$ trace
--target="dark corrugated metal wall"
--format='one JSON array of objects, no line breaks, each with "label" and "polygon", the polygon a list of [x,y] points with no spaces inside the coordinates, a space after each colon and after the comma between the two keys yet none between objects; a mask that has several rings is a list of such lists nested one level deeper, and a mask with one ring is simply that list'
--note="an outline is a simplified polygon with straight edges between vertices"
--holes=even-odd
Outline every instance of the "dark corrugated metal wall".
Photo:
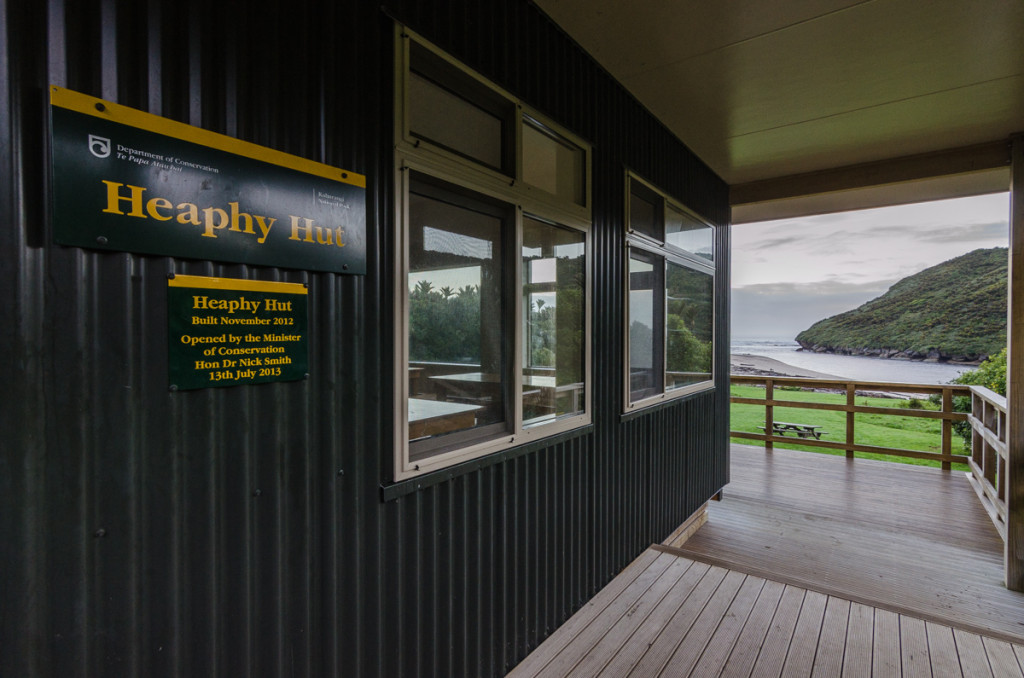
[{"label": "dark corrugated metal wall", "polygon": [[[48,1],[0,0],[0,289],[0,353],[4,378],[0,412],[0,676],[496,676],[506,672],[650,542],[661,540],[726,481],[727,394],[723,376],[717,390],[623,420],[621,394],[624,168],[633,169],[722,226],[728,223],[726,187],[536,9],[525,1],[425,1],[364,2]],[[594,144],[594,427],[386,502],[379,486],[389,483],[391,383],[391,18],[397,18]],[[67,248],[53,245],[46,199],[46,85],[56,84],[368,175],[368,275],[343,276]],[[303,382],[173,393],[167,391],[166,276],[169,272],[309,283],[311,379]],[[718,244],[718,373],[727,374],[728,232],[722,228]]]}]

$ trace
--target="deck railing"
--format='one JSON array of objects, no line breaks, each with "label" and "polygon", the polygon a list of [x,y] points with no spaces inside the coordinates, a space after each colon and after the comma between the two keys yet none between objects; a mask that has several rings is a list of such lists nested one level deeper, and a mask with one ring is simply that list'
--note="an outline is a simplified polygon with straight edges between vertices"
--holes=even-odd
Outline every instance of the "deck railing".
[{"label": "deck railing", "polygon": [[[735,438],[763,441],[768,452],[775,443],[787,443],[819,448],[844,450],[849,459],[859,452],[898,457],[925,459],[939,461],[943,470],[951,470],[951,463],[969,463],[973,458],[965,455],[953,454],[953,422],[968,421],[968,414],[953,411],[953,396],[971,396],[971,387],[954,385],[929,385],[860,381],[733,375],[731,379],[732,383],[765,387],[765,398],[731,397],[731,402],[736,403],[763,406],[765,410],[765,434],[731,431],[730,435]],[[941,420],[941,453],[861,444],[856,442],[856,417],[858,413],[924,418]],[[778,407],[845,412],[845,433],[843,441],[788,437],[774,434],[775,411]],[[857,394],[864,392],[896,393],[917,396],[939,395],[940,406],[939,410],[882,407],[858,405],[855,400]],[[845,395],[845,403],[810,402],[779,399],[776,389],[782,387],[835,391]],[[986,458],[982,457],[978,464],[979,468],[985,468]],[[993,468],[993,477],[1002,477]]]},{"label": "deck railing", "polygon": [[968,463],[972,471],[968,477],[1001,536],[1006,540],[1007,499],[1009,492],[1006,469],[1008,455],[1007,438],[1007,399],[984,387],[971,386],[971,410],[969,418],[972,429],[972,453]]}]

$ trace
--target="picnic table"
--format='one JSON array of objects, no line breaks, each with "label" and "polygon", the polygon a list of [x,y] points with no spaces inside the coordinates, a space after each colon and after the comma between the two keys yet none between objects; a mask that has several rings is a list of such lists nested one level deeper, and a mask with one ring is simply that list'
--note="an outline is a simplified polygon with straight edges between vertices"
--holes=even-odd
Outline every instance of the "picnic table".
[{"label": "picnic table", "polygon": [[[812,438],[820,440],[821,436],[828,433],[820,430],[821,426],[776,421],[772,423],[772,435],[785,436],[789,433],[801,438]],[[766,427],[760,426],[759,428],[767,432]]]},{"label": "picnic table", "polygon": [[419,438],[471,428],[476,424],[476,414],[483,408],[477,405],[443,402],[426,399],[409,398],[408,407],[409,439],[414,440]]}]

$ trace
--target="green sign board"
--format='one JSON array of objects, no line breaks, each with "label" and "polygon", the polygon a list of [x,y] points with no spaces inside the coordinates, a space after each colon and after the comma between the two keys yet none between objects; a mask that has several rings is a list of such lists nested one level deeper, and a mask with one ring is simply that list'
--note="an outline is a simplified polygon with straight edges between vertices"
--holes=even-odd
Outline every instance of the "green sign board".
[{"label": "green sign board", "polygon": [[183,390],[298,380],[308,376],[307,324],[307,288],[299,284],[179,275],[168,280],[169,378],[171,390]]},{"label": "green sign board", "polygon": [[366,177],[57,87],[51,87],[51,149],[54,229],[56,242],[67,245],[198,259],[355,274],[366,273]]}]

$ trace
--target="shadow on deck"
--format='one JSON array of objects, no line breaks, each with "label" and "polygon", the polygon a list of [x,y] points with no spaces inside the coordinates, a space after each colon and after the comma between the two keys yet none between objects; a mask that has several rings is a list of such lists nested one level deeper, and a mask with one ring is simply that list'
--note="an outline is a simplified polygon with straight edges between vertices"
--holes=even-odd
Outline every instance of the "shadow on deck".
[{"label": "shadow on deck", "polygon": [[733,445],[731,481],[721,502],[710,502],[707,523],[682,545],[653,545],[513,671],[512,676],[798,675],[1024,675],[1024,594],[1007,591],[1002,584],[1002,541],[963,473],[843,457]]}]

